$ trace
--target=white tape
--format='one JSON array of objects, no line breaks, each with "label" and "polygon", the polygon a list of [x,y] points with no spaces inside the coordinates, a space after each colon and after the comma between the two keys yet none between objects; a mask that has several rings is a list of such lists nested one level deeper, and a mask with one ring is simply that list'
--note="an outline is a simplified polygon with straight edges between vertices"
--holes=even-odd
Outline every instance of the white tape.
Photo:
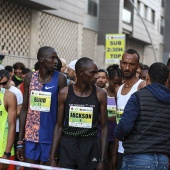
[{"label": "white tape", "polygon": [[8,164],[12,164],[18,166],[32,168],[38,169],[51,170],[69,170],[71,169],[60,168],[48,166],[35,164],[28,163],[24,162],[16,161],[5,159],[0,159],[0,163]]}]

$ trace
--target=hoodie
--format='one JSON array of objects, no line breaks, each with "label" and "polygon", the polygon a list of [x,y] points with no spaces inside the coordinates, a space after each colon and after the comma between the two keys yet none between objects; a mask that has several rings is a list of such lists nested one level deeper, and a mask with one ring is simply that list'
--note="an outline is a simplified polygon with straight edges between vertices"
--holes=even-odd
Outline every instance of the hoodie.
[{"label": "hoodie", "polygon": [[165,86],[161,84],[156,83],[152,83],[154,84],[151,84],[145,87],[146,88],[152,93],[157,100],[161,102],[166,104],[170,104],[170,89],[169,89]]},{"label": "hoodie", "polygon": [[[135,124],[136,119],[137,120],[139,112],[140,112],[140,107],[138,98],[136,94],[137,92],[133,94],[132,95],[128,101],[124,109],[124,113],[122,114],[121,119],[118,125],[116,126],[114,134],[117,139],[122,140],[132,131]],[[166,104],[170,105],[170,90],[165,86],[157,83],[153,83],[145,87],[147,89],[152,93],[157,100],[165,104]]]}]

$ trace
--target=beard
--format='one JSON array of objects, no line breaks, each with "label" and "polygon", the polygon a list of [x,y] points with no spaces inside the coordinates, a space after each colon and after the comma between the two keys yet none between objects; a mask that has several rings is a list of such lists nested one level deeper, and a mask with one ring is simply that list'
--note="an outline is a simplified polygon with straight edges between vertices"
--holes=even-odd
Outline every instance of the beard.
[{"label": "beard", "polygon": [[105,88],[106,85],[102,83],[96,83],[97,86],[101,88]]},{"label": "beard", "polygon": [[[136,72],[123,72],[123,77],[129,79],[135,76],[136,74]],[[127,73],[129,74],[126,74]]]}]

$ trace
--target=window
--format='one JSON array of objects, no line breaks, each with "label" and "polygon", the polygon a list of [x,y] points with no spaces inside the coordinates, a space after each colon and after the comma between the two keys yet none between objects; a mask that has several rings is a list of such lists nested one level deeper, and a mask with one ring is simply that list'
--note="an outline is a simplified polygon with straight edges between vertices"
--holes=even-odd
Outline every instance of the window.
[{"label": "window", "polygon": [[147,16],[147,18],[146,19],[151,22],[154,23],[155,21],[155,11],[148,7]]},{"label": "window", "polygon": [[155,21],[155,11],[153,10],[149,7],[140,1],[138,0],[137,3],[137,9],[140,14],[142,18],[146,19],[146,20],[151,22],[154,23]]},{"label": "window", "polygon": [[160,30],[160,34],[163,35],[164,35],[164,29],[165,21],[163,17],[161,17]]},{"label": "window", "polygon": [[88,14],[93,16],[97,17],[97,3],[91,0],[89,0],[88,3]]},{"label": "window", "polygon": [[165,0],[161,0],[161,7],[164,8],[165,6]]},{"label": "window", "polygon": [[140,14],[144,19],[145,17],[145,5],[142,3],[140,3]]},{"label": "window", "polygon": [[151,10],[151,20],[152,18],[151,22],[154,23],[155,21],[155,11],[153,10]]},{"label": "window", "polygon": [[140,1],[137,1],[137,9],[140,13]]}]

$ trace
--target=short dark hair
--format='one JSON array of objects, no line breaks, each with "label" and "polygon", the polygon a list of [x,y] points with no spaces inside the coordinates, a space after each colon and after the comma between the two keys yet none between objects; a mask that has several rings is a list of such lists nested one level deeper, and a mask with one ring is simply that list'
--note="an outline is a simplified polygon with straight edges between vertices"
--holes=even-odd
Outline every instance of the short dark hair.
[{"label": "short dark hair", "polygon": [[149,66],[145,64],[143,64],[142,69],[143,70],[148,70],[149,68]]},{"label": "short dark hair", "polygon": [[7,77],[8,81],[10,77],[10,76],[8,71],[4,69],[3,69],[1,70],[0,71],[0,79],[3,79],[1,78]]},{"label": "short dark hair", "polygon": [[98,73],[101,72],[107,73],[106,74],[107,78],[108,76],[108,71],[104,69],[98,69]]},{"label": "short dark hair", "polygon": [[75,70],[77,74],[79,69],[83,69],[83,71],[86,67],[87,68],[88,63],[93,62],[93,60],[87,57],[83,57],[81,58],[77,61],[75,65]]},{"label": "short dark hair", "polygon": [[155,62],[157,63],[153,63],[150,67],[148,71],[149,76],[151,81],[151,83],[159,83],[164,85],[167,80],[169,75],[169,71],[168,67],[164,64],[160,62]]},{"label": "short dark hair", "polygon": [[136,54],[138,58],[138,63],[140,60],[140,56],[138,52],[136,50],[132,49],[128,49],[122,54],[126,53],[131,54]]},{"label": "short dark hair", "polygon": [[6,66],[5,67],[5,71],[6,69],[9,73],[13,71],[13,67],[8,65]]},{"label": "short dark hair", "polygon": [[39,70],[40,65],[38,61],[37,61],[34,66],[35,71]]},{"label": "short dark hair", "polygon": [[120,67],[119,69],[119,65],[115,64],[108,66],[107,71],[108,71],[108,75],[109,79],[111,79],[117,76],[122,78],[122,73]]},{"label": "short dark hair", "polygon": [[23,63],[19,62],[15,63],[13,66],[14,70],[18,69],[19,67],[22,71],[25,67],[25,65]]},{"label": "short dark hair", "polygon": [[140,62],[139,61],[139,66],[142,71],[143,66],[144,65]]},{"label": "short dark hair", "polygon": [[24,68],[22,71],[22,74],[26,74],[32,71],[28,68]]},{"label": "short dark hair", "polygon": [[169,66],[170,62],[170,57],[167,61],[167,66]]},{"label": "short dark hair", "polygon": [[40,58],[44,56],[44,53],[50,49],[54,49],[54,48],[49,46],[46,46],[39,48],[37,55],[38,62]]}]

